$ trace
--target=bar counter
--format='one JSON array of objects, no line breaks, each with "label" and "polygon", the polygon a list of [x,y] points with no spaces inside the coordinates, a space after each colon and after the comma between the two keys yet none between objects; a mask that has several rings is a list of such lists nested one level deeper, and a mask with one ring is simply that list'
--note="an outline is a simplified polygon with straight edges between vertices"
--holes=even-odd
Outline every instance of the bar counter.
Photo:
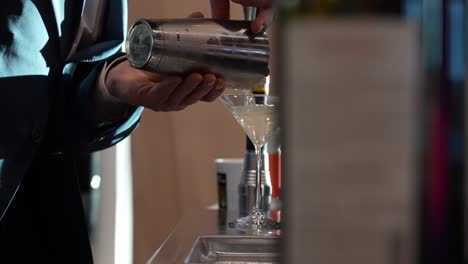
[{"label": "bar counter", "polygon": [[241,235],[242,233],[232,228],[227,227],[226,223],[232,222],[235,218],[228,216],[231,214],[226,214],[221,211],[204,209],[205,210],[195,210],[184,215],[171,233],[159,249],[156,250],[152,257],[148,260],[147,264],[183,264],[198,236],[203,235]]}]

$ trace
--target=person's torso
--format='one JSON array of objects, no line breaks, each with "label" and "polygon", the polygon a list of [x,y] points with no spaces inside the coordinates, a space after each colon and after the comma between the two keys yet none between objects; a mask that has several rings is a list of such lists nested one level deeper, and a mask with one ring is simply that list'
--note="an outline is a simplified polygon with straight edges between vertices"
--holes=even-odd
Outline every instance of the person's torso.
[{"label": "person's torso", "polygon": [[83,0],[12,0],[3,3],[0,12],[0,158],[0,219],[11,198],[16,190],[23,175],[27,169],[42,141],[48,124],[48,118],[52,101],[63,99],[52,97],[66,93],[56,91],[64,88],[62,83],[65,60],[73,44],[80,20]]}]

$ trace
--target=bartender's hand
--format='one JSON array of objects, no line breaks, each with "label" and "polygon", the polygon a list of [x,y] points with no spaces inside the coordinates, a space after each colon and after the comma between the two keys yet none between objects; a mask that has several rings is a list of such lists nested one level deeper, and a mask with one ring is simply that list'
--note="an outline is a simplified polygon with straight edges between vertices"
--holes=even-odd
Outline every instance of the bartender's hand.
[{"label": "bartender's hand", "polygon": [[[231,0],[233,2],[240,4],[244,6],[251,6],[259,8],[259,12],[256,19],[251,23],[251,29],[254,34],[260,33],[262,31],[266,30],[268,26],[272,24],[273,18],[273,0]],[[211,1],[212,13],[213,18],[218,19],[229,19],[230,15],[230,0],[209,0]]]},{"label": "bartender's hand", "polygon": [[126,59],[112,68],[108,73],[105,82],[109,94],[122,104],[147,107],[155,111],[179,111],[199,101],[205,101],[209,102],[213,101],[223,93],[224,89],[224,80],[212,74],[208,74],[202,75],[197,73],[193,73],[185,77],[155,73],[133,68]]}]

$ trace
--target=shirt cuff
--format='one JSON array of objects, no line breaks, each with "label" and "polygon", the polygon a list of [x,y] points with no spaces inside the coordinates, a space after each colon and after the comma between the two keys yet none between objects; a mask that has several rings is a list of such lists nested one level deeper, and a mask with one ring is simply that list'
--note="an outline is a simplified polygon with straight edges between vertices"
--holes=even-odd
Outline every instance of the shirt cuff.
[{"label": "shirt cuff", "polygon": [[115,97],[110,94],[105,83],[106,78],[108,73],[112,68],[125,60],[125,55],[116,59],[109,64],[105,62],[98,77],[96,81],[95,102],[96,116],[98,120],[106,122],[113,122],[125,119],[129,117],[129,111],[132,107],[121,102]]},{"label": "shirt cuff", "polygon": [[103,68],[102,68],[98,79],[97,80],[97,88],[103,96],[106,96],[110,101],[115,102],[119,102],[118,99],[109,94],[105,81],[108,73],[113,67],[122,62],[126,60],[125,56],[121,56],[113,61],[109,64],[105,61]]}]

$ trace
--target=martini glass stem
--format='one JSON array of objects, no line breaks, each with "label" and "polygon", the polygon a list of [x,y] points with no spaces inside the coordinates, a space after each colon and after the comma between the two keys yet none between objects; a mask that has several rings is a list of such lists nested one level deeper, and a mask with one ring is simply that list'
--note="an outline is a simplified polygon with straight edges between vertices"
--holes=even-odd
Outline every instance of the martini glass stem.
[{"label": "martini glass stem", "polygon": [[261,185],[261,178],[262,170],[263,154],[262,156],[263,150],[263,145],[255,145],[255,150],[257,163],[256,166],[257,166],[256,171],[256,183],[255,187],[256,193],[255,200],[254,211],[261,211],[262,204]]}]

